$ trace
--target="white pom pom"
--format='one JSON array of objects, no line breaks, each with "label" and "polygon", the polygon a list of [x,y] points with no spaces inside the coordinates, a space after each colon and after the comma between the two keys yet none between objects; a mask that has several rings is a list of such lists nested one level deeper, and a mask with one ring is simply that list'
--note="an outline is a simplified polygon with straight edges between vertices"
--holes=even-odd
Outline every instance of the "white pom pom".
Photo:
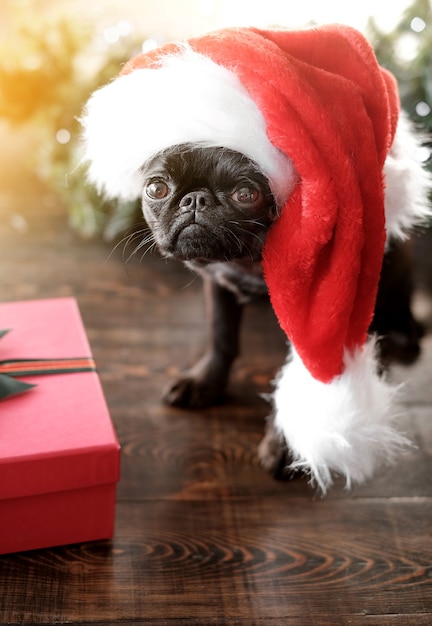
[{"label": "white pom pom", "polygon": [[275,424],[289,447],[294,458],[293,467],[302,469],[310,474],[312,483],[316,483],[324,494],[332,484],[334,475],[344,475],[348,489],[355,483],[361,483],[370,478],[381,464],[393,462],[402,451],[411,445],[408,439],[394,427],[397,416],[396,397],[399,387],[392,386],[377,374],[374,343],[371,339],[364,347],[352,353],[345,352],[345,372],[327,384],[314,379],[305,367],[295,349],[276,380],[276,388],[273,398],[275,413]]}]

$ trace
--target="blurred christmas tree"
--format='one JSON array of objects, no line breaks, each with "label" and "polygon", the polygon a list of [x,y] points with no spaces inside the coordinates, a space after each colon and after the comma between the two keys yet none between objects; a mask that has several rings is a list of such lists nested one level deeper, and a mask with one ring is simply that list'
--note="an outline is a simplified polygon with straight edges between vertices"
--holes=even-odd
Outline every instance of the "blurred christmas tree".
[{"label": "blurred christmas tree", "polygon": [[0,40],[0,117],[19,130],[26,129],[30,131],[37,149],[28,157],[35,172],[56,194],[66,207],[72,226],[86,237],[101,233],[111,237],[127,228],[136,209],[134,204],[117,205],[103,201],[85,181],[85,174],[78,165],[80,126],[77,119],[91,92],[117,74],[122,63],[135,53],[140,44],[130,36],[130,27],[125,20],[100,33],[96,25],[70,16],[61,16],[58,11],[53,15],[36,15],[36,3],[26,2],[24,12],[18,4],[6,36]]},{"label": "blurred christmas tree", "polygon": [[[85,176],[81,167],[77,168],[80,127],[77,120],[90,93],[116,75],[122,63],[140,50],[144,36],[132,36],[130,24],[125,19],[109,27],[72,15],[60,16],[62,2],[55,5],[59,9],[53,14],[38,14],[36,1],[28,0],[20,7],[20,3],[14,4],[6,33],[0,40],[0,116],[11,125],[29,127],[37,137],[37,151],[31,158],[37,174],[60,198],[68,212],[72,226],[86,237],[102,233],[107,237],[112,238],[130,228],[139,209],[138,203],[119,204],[103,201],[85,181]],[[399,82],[403,107],[413,120],[432,134],[432,0],[414,0],[405,12],[396,28],[391,32],[382,33],[371,18],[368,35],[375,48],[380,62],[395,74]],[[432,168],[432,142],[426,143],[419,157]]]},{"label": "blurred christmas tree", "polygon": [[424,130],[431,136],[425,138],[425,145],[417,157],[422,161],[432,170],[432,14],[432,0],[414,0],[405,10],[399,22],[392,32],[382,33],[372,18],[369,22],[368,29],[368,36],[374,46],[379,62],[393,73],[398,80],[402,106],[409,116],[419,128]]}]

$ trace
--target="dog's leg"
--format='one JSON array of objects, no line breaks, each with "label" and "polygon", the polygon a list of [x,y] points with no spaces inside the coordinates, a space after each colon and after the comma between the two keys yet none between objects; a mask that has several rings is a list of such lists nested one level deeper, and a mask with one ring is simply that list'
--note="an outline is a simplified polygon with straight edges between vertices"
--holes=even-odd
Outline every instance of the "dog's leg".
[{"label": "dog's leg", "polygon": [[370,331],[377,334],[379,338],[378,344],[381,361],[384,367],[393,361],[397,361],[407,364],[413,363],[418,357],[420,353],[420,341],[424,333],[422,325],[414,318],[411,307],[411,302],[414,289],[413,272],[413,264],[409,240],[408,242],[391,242],[384,258],[374,317]]},{"label": "dog's leg", "polygon": [[283,438],[277,430],[275,426],[273,416],[269,416],[266,426],[265,434],[258,447],[258,458],[265,470],[278,479],[287,477],[286,470],[288,463],[288,450]]},{"label": "dog's leg", "polygon": [[194,408],[209,406],[218,402],[223,394],[229,377],[231,366],[239,351],[239,330],[242,314],[242,307],[234,293],[216,283],[211,277],[203,276],[207,312],[210,328],[208,349],[202,358],[190,369],[182,373],[178,379],[171,382],[164,393],[164,401],[171,405]]}]

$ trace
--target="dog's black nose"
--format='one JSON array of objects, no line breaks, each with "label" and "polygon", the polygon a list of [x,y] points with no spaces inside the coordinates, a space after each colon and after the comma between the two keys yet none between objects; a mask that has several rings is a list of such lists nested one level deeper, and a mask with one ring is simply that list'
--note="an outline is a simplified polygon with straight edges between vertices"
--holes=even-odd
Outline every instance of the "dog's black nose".
[{"label": "dog's black nose", "polygon": [[179,204],[179,207],[188,210],[202,210],[207,207],[211,198],[210,194],[206,191],[198,190],[189,193],[183,196]]}]

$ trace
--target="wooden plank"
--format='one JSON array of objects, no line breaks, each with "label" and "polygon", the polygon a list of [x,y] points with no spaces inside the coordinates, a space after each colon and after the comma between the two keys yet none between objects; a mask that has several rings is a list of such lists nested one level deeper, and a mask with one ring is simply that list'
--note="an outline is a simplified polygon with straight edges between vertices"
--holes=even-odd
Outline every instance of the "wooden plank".
[{"label": "wooden plank", "polygon": [[263,499],[131,502],[119,504],[116,537],[112,544],[105,542],[35,552],[3,558],[0,563],[0,588],[7,589],[1,608],[2,621],[7,623],[68,621],[76,623],[97,621],[146,620],[239,620],[253,625],[255,619],[309,620],[311,624],[319,616],[347,616],[421,615],[431,611],[432,549],[430,539],[431,499],[383,500],[308,500],[296,498],[269,497]]}]

